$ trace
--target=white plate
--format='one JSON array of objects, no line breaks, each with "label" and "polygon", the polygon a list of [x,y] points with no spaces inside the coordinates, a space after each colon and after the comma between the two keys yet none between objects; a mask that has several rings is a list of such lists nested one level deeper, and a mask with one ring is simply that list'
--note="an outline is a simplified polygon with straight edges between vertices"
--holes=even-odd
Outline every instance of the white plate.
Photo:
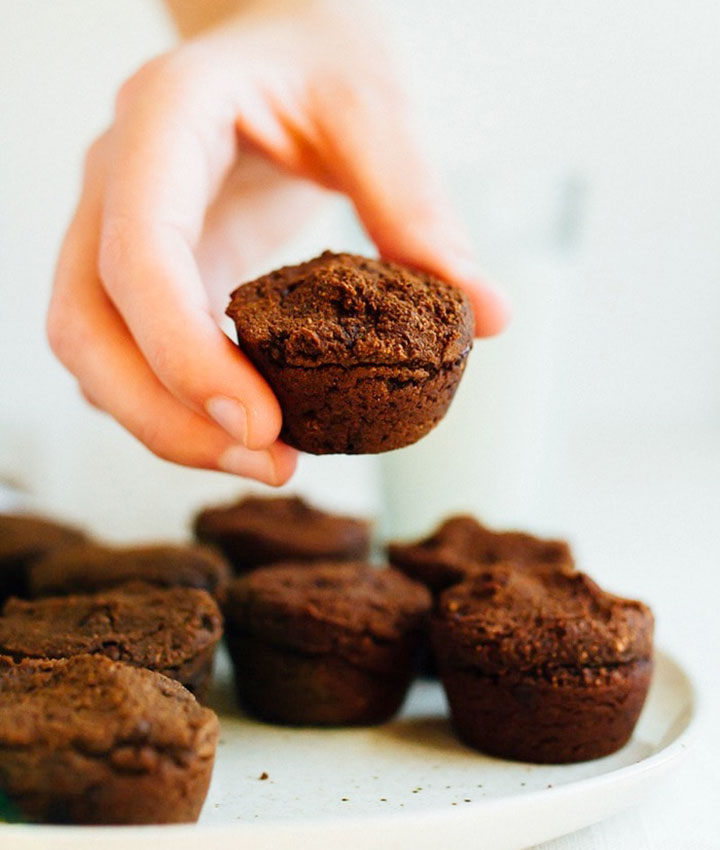
[{"label": "white plate", "polygon": [[656,671],[649,697],[633,738],[620,752],[600,760],[568,766],[536,766],[485,757],[461,745],[453,736],[447,721],[444,697],[437,683],[416,682],[401,718],[383,727],[347,730],[293,730],[256,723],[240,716],[234,708],[227,657],[220,655],[213,704],[222,717],[222,734],[212,783],[199,825],[152,827],[53,827],[0,824],[0,846],[5,850],[129,850],[186,850],[201,847],[211,850],[319,850],[327,849],[420,850],[448,847],[516,850],[579,829],[634,804],[685,754],[696,706],[692,684],[679,665],[664,653],[657,653]]}]

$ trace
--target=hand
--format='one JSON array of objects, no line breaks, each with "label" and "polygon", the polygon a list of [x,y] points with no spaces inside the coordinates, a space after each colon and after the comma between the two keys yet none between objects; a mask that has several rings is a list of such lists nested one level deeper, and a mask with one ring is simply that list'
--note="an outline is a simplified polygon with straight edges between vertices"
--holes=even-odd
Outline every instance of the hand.
[{"label": "hand", "polygon": [[478,275],[469,245],[416,141],[386,58],[353,7],[352,20],[344,20],[336,3],[294,5],[292,12],[247,13],[145,65],[119,90],[113,126],[93,144],[87,156],[82,194],[60,254],[48,317],[48,334],[53,351],[76,377],[87,400],[113,416],[158,456],[184,465],[224,470],[279,486],[293,474],[297,453],[279,441],[282,414],[269,386],[216,324],[230,290],[242,280],[242,274],[286,238],[318,200],[322,187],[348,194],[382,256],[424,268],[464,288],[474,303],[478,335],[496,334],[508,319],[505,303]]}]

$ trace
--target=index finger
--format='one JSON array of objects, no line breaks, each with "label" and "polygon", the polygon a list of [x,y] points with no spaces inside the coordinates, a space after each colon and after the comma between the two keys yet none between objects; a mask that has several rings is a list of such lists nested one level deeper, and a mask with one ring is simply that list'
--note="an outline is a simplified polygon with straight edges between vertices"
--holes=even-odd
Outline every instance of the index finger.
[{"label": "index finger", "polygon": [[236,155],[236,140],[231,112],[224,114],[222,97],[201,98],[195,76],[173,66],[169,72],[162,62],[141,73],[146,79],[134,82],[135,91],[121,99],[115,124],[102,223],[100,271],[104,286],[154,373],[171,393],[190,408],[205,413],[251,449],[267,448],[277,439],[281,426],[281,409],[268,385],[238,348],[221,332],[214,319],[193,252],[201,231],[206,209]]}]

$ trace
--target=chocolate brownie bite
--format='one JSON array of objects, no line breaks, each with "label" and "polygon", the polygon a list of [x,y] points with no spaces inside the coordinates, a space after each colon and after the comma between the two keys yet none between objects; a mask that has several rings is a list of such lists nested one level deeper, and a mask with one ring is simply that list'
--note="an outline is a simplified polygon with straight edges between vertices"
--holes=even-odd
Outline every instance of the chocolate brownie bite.
[{"label": "chocolate brownie bite", "polygon": [[353,560],[367,557],[370,541],[370,524],[366,521],[319,510],[298,497],[265,498],[250,496],[230,505],[205,509],[195,518],[194,533],[200,541],[216,546],[232,564],[236,572],[242,573],[260,566],[281,561]]},{"label": "chocolate brownie bite", "polygon": [[239,345],[272,387],[283,412],[282,440],[295,448],[314,454],[343,453],[379,453],[414,443],[430,431],[445,415],[462,376],[473,339],[473,312],[466,294],[428,274],[393,263],[353,255],[327,253],[296,266],[282,268],[234,290],[227,313],[236,324]]},{"label": "chocolate brownie bite", "polygon": [[51,553],[31,564],[28,570],[28,590],[31,597],[90,593],[105,590],[128,582],[139,581],[158,587],[182,586],[199,588],[207,591],[218,599],[222,598],[231,574],[229,566],[220,555],[208,547],[159,545],[126,547],[111,547],[94,544],[82,544]]},{"label": "chocolate brownie bite", "polygon": [[461,740],[489,755],[541,763],[566,763],[598,758],[616,751],[628,741],[646,698],[653,666],[653,616],[647,605],[606,593],[585,574],[544,568],[529,571],[501,563],[477,574],[444,592],[432,621],[432,640],[455,726]]},{"label": "chocolate brownie bite", "polygon": [[521,567],[552,566],[566,570],[575,568],[569,545],[561,540],[543,539],[521,532],[491,530],[469,515],[458,515],[449,518],[428,538],[412,543],[391,542],[388,546],[388,558],[391,564],[412,578],[425,584],[435,594],[461,581],[474,571],[499,562],[511,562]]},{"label": "chocolate brownie bite", "polygon": [[0,603],[9,596],[24,596],[27,592],[27,568],[34,560],[50,552],[83,542],[87,539],[82,531],[38,516],[19,514],[0,514]]},{"label": "chocolate brownie bite", "polygon": [[26,658],[61,658],[84,654],[100,654],[135,666],[148,668],[181,682],[201,700],[205,695],[211,674],[214,650],[222,635],[222,618],[215,600],[205,591],[192,588],[157,588],[137,583],[98,593],[43,598],[31,601],[11,599],[5,603],[0,618],[0,654],[19,660]]},{"label": "chocolate brownie bite", "polygon": [[26,820],[52,823],[93,824],[151,824],[192,822],[198,819],[211,778],[219,729],[216,714],[200,705],[186,689],[162,675],[92,654],[57,660],[25,660],[19,663],[0,657],[0,790]]},{"label": "chocolate brownie bite", "polygon": [[312,566],[291,564],[261,568],[231,583],[226,607],[227,639],[235,670],[238,696],[250,713],[265,721],[295,725],[367,725],[380,723],[392,717],[401,705],[411,679],[412,662],[431,602],[428,590],[392,569],[377,570],[365,563],[320,563]]}]

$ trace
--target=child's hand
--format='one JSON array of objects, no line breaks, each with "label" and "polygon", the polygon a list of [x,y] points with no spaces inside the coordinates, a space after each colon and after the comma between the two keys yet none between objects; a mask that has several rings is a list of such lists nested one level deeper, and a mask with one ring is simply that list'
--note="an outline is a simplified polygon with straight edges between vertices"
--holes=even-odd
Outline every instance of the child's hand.
[{"label": "child's hand", "polygon": [[338,4],[312,3],[291,14],[244,15],[142,67],[119,91],[114,124],[88,152],[82,195],[59,258],[47,329],[54,352],[76,376],[87,399],[113,416],[157,455],[182,464],[228,471],[273,484],[285,483],[295,469],[296,452],[278,441],[282,414],[271,390],[240,351],[219,329],[212,312],[221,313],[230,290],[242,280],[242,274],[296,227],[317,192],[306,181],[348,194],[382,255],[430,270],[466,289],[475,305],[478,335],[491,335],[502,329],[508,315],[503,299],[481,281],[466,240],[416,142],[384,56],[353,7],[352,20],[339,17]]}]

